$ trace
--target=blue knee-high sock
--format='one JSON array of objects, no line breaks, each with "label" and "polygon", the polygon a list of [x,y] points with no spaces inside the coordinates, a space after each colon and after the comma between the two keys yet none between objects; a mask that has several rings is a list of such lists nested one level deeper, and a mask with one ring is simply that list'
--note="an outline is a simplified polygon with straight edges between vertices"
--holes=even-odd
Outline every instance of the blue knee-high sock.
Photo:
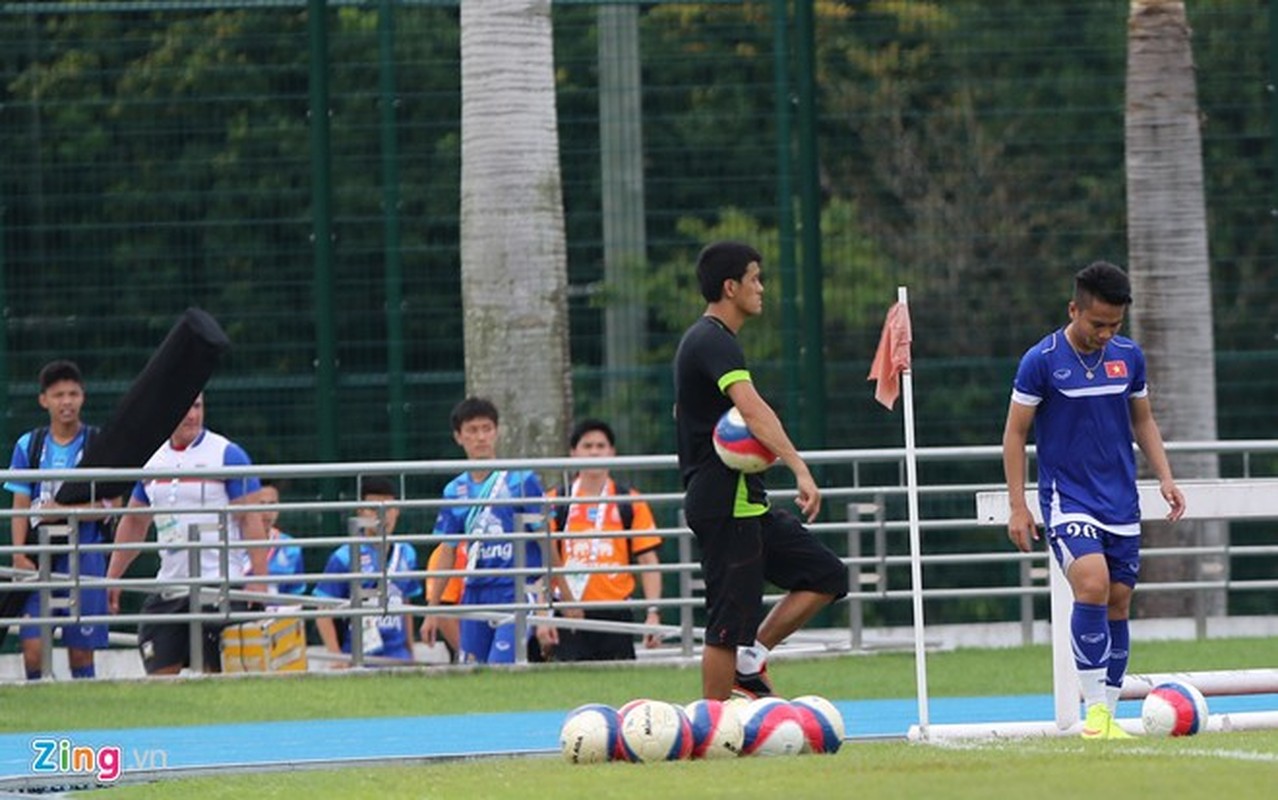
[{"label": "blue knee-high sock", "polygon": [[90,679],[95,677],[95,665],[91,664],[83,667],[73,667],[71,670],[72,679]]},{"label": "blue knee-high sock", "polygon": [[34,670],[26,670],[26,677],[28,681],[33,681],[42,679],[42,669],[36,669]]},{"label": "blue knee-high sock", "polygon": [[1071,617],[1071,629],[1072,647],[1081,690],[1085,705],[1090,708],[1094,704],[1107,702],[1105,682],[1110,652],[1110,641],[1106,605],[1075,602]]},{"label": "blue knee-high sock", "polygon": [[1075,602],[1071,617],[1071,628],[1073,652],[1077,669],[1082,670],[1106,669],[1111,656],[1110,630],[1107,620],[1107,609],[1106,605],[1081,603]]},{"label": "blue knee-high sock", "polygon": [[1123,679],[1127,668],[1129,657],[1130,634],[1128,619],[1113,619],[1108,621],[1110,644],[1110,655],[1107,667],[1107,685],[1112,687],[1121,688]]}]

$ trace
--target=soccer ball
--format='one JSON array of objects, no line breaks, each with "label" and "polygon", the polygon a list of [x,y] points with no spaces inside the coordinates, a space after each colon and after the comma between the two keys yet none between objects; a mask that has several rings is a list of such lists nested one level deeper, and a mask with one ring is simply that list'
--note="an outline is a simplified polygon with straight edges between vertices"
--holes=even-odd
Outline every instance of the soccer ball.
[{"label": "soccer ball", "polygon": [[620,724],[618,712],[611,707],[603,704],[592,703],[580,706],[568,714],[561,728],[559,741],[562,755],[566,761],[576,764],[599,763],[612,760],[619,746]]},{"label": "soccer ball", "polygon": [[798,711],[787,701],[772,696],[751,701],[742,717],[743,737],[742,755],[778,756],[797,755],[803,751],[806,739]]},{"label": "soccer ball", "polygon": [[733,704],[715,700],[698,700],[686,706],[684,710],[690,722],[693,739],[692,758],[716,759],[721,758],[733,758],[739,756],[742,748],[744,733],[740,718]]},{"label": "soccer ball", "polygon": [[712,439],[716,453],[727,467],[745,473],[756,473],[764,471],[776,461],[777,456],[755,438],[746,425],[742,416],[735,406],[723,414],[714,428]]},{"label": "soccer ball", "polygon": [[631,762],[648,762],[687,759],[692,751],[693,739],[690,722],[680,707],[662,701],[652,700],[643,700],[629,703],[621,719],[621,749],[624,759]]},{"label": "soccer ball", "polygon": [[630,710],[641,704],[651,702],[649,698],[639,698],[630,700],[618,708],[618,735],[616,741],[616,746],[613,753],[613,760],[620,761],[625,761],[629,760],[625,751],[620,728],[622,721]]},{"label": "soccer ball", "polygon": [[804,753],[836,753],[841,746],[845,733],[845,727],[841,712],[828,700],[818,695],[805,695],[791,700],[791,704],[799,713],[805,736]]},{"label": "soccer ball", "polygon": [[1148,694],[1142,704],[1141,718],[1144,730],[1149,736],[1184,736],[1193,735],[1205,729],[1208,719],[1208,708],[1204,697],[1196,687],[1186,682],[1167,682],[1155,686]]}]

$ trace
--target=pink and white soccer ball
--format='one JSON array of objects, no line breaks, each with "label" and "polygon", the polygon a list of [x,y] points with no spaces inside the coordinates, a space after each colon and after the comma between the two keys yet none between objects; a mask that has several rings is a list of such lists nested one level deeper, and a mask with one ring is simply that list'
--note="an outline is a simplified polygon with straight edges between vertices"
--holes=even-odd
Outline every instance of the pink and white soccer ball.
[{"label": "pink and white soccer ball", "polygon": [[754,437],[748,428],[740,412],[734,406],[723,414],[714,428],[712,438],[715,451],[726,466],[744,473],[756,473],[764,471],[776,461],[776,455]]},{"label": "pink and white soccer ball", "polygon": [[613,760],[620,744],[620,720],[617,710],[603,704],[592,703],[580,706],[568,714],[561,728],[560,735],[561,753],[566,761],[576,764],[599,763]]},{"label": "pink and white soccer ball", "polygon": [[692,758],[705,759],[734,758],[740,755],[743,743],[744,733],[739,714],[733,704],[716,700],[705,699],[695,701],[683,708],[690,722],[693,738]]},{"label": "pink and white soccer ball", "polygon": [[743,737],[742,755],[780,756],[797,755],[803,751],[806,741],[802,720],[797,709],[785,700],[774,697],[765,697],[750,702],[742,715]]},{"label": "pink and white soccer ball", "polygon": [[1141,715],[1143,727],[1148,736],[1184,736],[1193,735],[1205,729],[1208,721],[1208,708],[1204,696],[1196,687],[1186,682],[1175,681],[1159,684],[1152,689],[1143,701]]},{"label": "pink and white soccer ball", "polygon": [[626,704],[621,719],[621,751],[625,760],[633,762],[648,762],[687,759],[692,751],[693,737],[690,723],[682,708],[667,702],[652,700],[641,700]]},{"label": "pink and white soccer ball", "polygon": [[804,753],[832,754],[838,751],[841,746],[845,733],[845,727],[842,715],[836,707],[826,698],[815,695],[805,695],[793,699],[789,702],[799,713],[805,737]]}]

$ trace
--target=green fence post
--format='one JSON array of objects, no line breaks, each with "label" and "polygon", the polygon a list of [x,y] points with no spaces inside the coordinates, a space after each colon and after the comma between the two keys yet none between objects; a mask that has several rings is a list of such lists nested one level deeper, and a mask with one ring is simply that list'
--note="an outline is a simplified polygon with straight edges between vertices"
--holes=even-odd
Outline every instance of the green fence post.
[{"label": "green fence post", "polygon": [[8,312],[9,305],[4,280],[5,267],[4,248],[4,227],[6,212],[3,196],[0,196],[0,386],[5,386],[4,411],[0,415],[0,442],[6,443],[11,441],[9,434],[9,423],[12,413],[12,395],[8,372],[8,348],[7,344]]},{"label": "green fence post", "polygon": [[777,148],[778,265],[781,283],[783,404],[783,422],[794,435],[800,431],[802,374],[800,370],[801,351],[797,300],[798,292],[795,245],[795,225],[793,201],[792,110],[788,0],[772,0],[774,56],[775,109]]},{"label": "green fence post", "polygon": [[[1278,2],[1268,2],[1268,26],[1269,38],[1268,45],[1269,77],[1268,92],[1270,104],[1270,130],[1272,167],[1278,172],[1278,63],[1274,60],[1278,58]],[[1278,181],[1271,181],[1271,208],[1269,214],[1271,221],[1278,218]],[[1270,228],[1277,233],[1278,228]]]},{"label": "green fence post", "polygon": [[404,460],[408,456],[406,419],[403,287],[400,230],[400,205],[396,119],[398,102],[395,77],[394,44],[395,23],[394,12],[395,0],[380,0],[378,21],[380,116],[383,193],[385,294],[387,335],[387,397],[389,452],[393,460]]},{"label": "green fence post", "polygon": [[[315,389],[317,437],[320,461],[330,462],[338,460],[336,400],[336,339],[334,317],[333,235],[331,225],[331,161],[328,71],[327,12],[325,0],[308,0],[310,155],[312,178],[312,217],[314,248],[314,282],[316,354],[315,365],[316,374]],[[321,494],[327,499],[336,498],[336,484],[331,477],[321,480]]]},{"label": "green fence post", "polygon": [[816,125],[815,49],[813,0],[798,0],[796,14],[798,92],[799,112],[800,205],[802,218],[803,286],[803,376],[805,380],[801,434],[801,447],[812,449],[825,447],[826,412],[823,313],[820,185]]}]

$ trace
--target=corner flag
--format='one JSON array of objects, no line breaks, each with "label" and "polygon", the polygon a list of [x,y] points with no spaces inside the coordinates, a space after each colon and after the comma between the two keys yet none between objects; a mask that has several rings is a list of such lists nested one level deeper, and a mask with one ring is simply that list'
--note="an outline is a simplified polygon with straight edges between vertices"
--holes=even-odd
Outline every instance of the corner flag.
[{"label": "corner flag", "polygon": [[908,304],[899,300],[888,311],[873,362],[866,380],[877,381],[874,398],[891,411],[900,393],[900,372],[910,369],[912,332]]},{"label": "corner flag", "polygon": [[923,590],[921,556],[921,534],[914,418],[913,386],[911,370],[911,348],[912,336],[907,287],[898,286],[897,302],[889,309],[868,378],[877,382],[874,398],[890,410],[898,397],[903,395],[907,508],[909,523],[911,587],[915,641],[915,657],[920,739],[928,740],[929,720],[924,623]]}]

